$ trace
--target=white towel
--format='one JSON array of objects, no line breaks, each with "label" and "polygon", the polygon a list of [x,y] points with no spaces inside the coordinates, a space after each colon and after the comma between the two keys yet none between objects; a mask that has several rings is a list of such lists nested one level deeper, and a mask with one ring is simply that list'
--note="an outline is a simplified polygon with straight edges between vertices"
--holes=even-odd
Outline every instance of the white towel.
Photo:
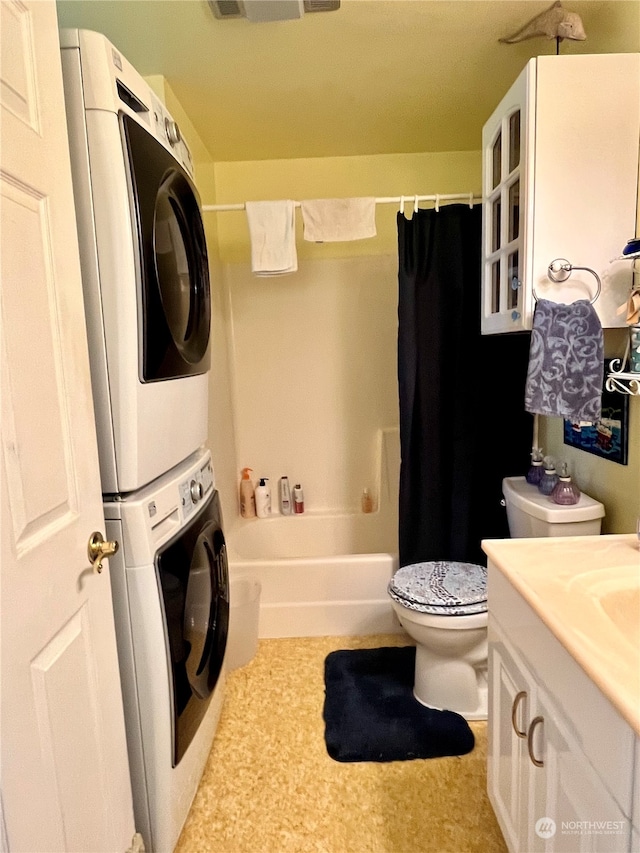
[{"label": "white towel", "polygon": [[294,272],[298,269],[295,239],[295,203],[290,200],[247,202],[245,205],[251,242],[252,272],[258,276],[274,276]]},{"label": "white towel", "polygon": [[304,225],[304,240],[314,242],[329,242],[359,240],[376,236],[375,213],[375,198],[318,199],[302,201],[301,206]]}]

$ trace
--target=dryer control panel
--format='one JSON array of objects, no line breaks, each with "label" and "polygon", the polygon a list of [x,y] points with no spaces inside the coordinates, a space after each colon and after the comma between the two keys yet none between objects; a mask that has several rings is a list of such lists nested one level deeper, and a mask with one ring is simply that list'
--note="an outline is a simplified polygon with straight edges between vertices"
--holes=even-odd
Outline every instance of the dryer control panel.
[{"label": "dryer control panel", "polygon": [[208,459],[198,468],[192,472],[190,476],[179,484],[179,495],[184,517],[187,518],[199,505],[208,495],[213,488],[213,472],[210,459]]}]

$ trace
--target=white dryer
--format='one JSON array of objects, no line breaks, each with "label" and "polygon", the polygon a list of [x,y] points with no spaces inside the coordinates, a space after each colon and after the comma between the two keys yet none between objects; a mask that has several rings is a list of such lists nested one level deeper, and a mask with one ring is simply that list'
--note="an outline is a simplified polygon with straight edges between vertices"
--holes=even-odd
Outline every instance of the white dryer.
[{"label": "white dryer", "polygon": [[104,36],[91,31],[72,29],[61,31],[62,62],[84,292],[103,493],[126,493],[141,487],[185,459],[206,441],[207,422],[210,316],[210,288],[207,252],[198,194],[194,184],[190,152],[177,125],[146,82]]},{"label": "white dryer", "polygon": [[134,494],[104,502],[107,537],[120,543],[120,549],[109,561],[136,826],[142,834],[148,851],[167,853],[173,851],[199,783],[210,750],[223,701],[224,663],[229,617],[229,588],[227,559],[218,494],[215,488],[209,451],[200,451],[175,469]]}]

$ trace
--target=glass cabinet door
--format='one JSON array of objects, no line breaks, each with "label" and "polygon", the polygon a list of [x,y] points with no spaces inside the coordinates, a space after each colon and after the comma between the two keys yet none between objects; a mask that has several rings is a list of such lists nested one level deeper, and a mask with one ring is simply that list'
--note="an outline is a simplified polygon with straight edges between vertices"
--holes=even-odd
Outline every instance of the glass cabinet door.
[{"label": "glass cabinet door", "polygon": [[526,140],[531,131],[528,127],[528,105],[534,95],[535,77],[528,67],[514,83],[483,128],[483,221],[482,274],[482,334],[491,334],[525,330],[525,297],[523,284],[525,260],[524,234],[525,230],[524,213],[526,205],[525,192],[528,178]]},{"label": "glass cabinet door", "polygon": [[517,107],[497,121],[489,152],[485,151],[485,222],[483,320],[494,317],[494,321],[486,331],[508,331],[523,327],[517,322],[522,318],[521,231],[521,185],[520,180],[522,111]]}]

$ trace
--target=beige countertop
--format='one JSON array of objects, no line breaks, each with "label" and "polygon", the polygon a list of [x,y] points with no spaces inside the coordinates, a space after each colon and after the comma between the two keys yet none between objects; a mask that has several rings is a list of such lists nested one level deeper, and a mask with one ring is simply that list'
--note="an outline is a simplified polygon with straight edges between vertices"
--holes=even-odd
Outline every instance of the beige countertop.
[{"label": "beige countertop", "polygon": [[496,567],[503,573],[636,733],[640,735],[640,550],[636,534],[619,535],[529,539],[485,540],[482,547]]}]

